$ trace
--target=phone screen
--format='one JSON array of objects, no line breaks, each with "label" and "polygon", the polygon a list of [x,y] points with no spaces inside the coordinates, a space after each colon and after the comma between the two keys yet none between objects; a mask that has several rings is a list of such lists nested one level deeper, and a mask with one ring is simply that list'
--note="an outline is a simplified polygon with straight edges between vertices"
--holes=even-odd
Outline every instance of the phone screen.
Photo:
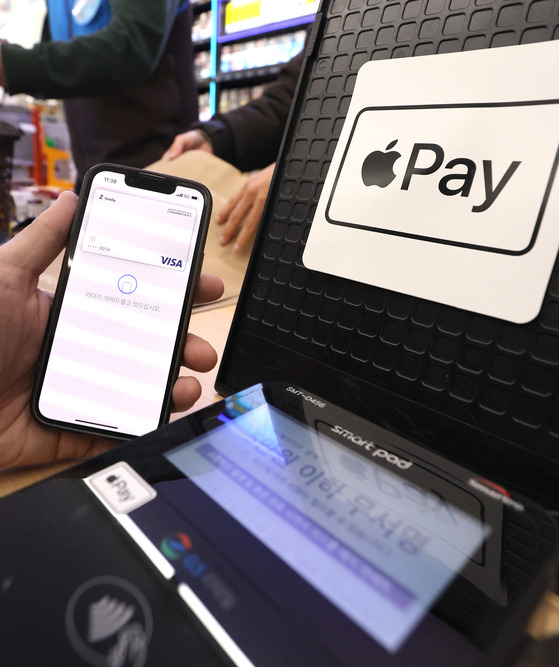
[{"label": "phone screen", "polygon": [[186,305],[201,262],[202,241],[198,241],[203,224],[206,201],[203,193],[194,187],[178,184],[170,194],[127,185],[124,174],[106,169],[92,176],[77,241],[68,256],[67,280],[55,324],[54,335],[47,336],[47,344],[51,343],[36,404],[39,418],[48,422],[61,422],[80,428],[106,431],[122,436],[140,435],[157,427],[164,419],[171,383],[174,379],[174,362],[187,312]]}]

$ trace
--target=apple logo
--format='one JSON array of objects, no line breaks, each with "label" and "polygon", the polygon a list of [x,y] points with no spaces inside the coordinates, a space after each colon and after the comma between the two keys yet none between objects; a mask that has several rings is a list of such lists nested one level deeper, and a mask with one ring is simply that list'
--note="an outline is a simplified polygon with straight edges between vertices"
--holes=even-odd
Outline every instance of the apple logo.
[{"label": "apple logo", "polygon": [[385,149],[390,152],[375,151],[368,155],[365,160],[362,167],[362,179],[366,187],[375,185],[381,188],[385,188],[393,181],[396,176],[393,170],[394,163],[401,155],[398,151],[390,151],[396,144],[398,140],[393,140]]}]

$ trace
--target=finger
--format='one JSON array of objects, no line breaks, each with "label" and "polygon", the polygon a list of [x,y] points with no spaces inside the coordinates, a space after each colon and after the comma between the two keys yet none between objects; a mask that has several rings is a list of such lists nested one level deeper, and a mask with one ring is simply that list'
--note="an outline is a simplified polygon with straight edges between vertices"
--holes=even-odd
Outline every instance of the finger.
[{"label": "finger", "polygon": [[198,372],[208,372],[214,368],[218,359],[217,353],[213,347],[205,340],[194,334],[189,333],[186,340],[183,358],[185,366],[191,370]]},{"label": "finger", "polygon": [[180,155],[182,151],[181,151],[180,147],[175,140],[169,149],[162,155],[161,160],[170,160],[174,159]]},{"label": "finger", "polygon": [[177,157],[177,153],[174,147],[172,146],[162,155],[160,159],[163,161],[169,161],[176,158]]},{"label": "finger", "polygon": [[236,207],[232,210],[224,227],[219,240],[222,245],[228,244],[236,234],[239,228],[252,209],[254,203],[253,194],[249,192],[244,198],[239,201]]},{"label": "finger", "polygon": [[268,187],[267,182],[263,190],[261,187],[256,190],[252,208],[245,217],[243,225],[239,232],[233,248],[234,252],[239,252],[255,235],[261,220],[267,197]]},{"label": "finger", "polygon": [[236,239],[233,249],[236,252],[240,252],[248,242],[254,238],[257,229],[260,223],[263,207],[255,204],[245,221]]},{"label": "finger", "polygon": [[230,215],[233,210],[243,198],[245,195],[246,189],[246,185],[245,185],[237,192],[227,201],[219,212],[216,218],[217,224],[222,224],[226,223]]},{"label": "finger", "polygon": [[53,205],[45,211],[30,225],[12,239],[4,248],[5,258],[20,266],[24,266],[33,273],[40,274],[45,270],[65,247],[66,242],[77,203],[77,198],[75,194],[69,191],[64,191]]},{"label": "finger", "polygon": [[170,160],[174,159],[180,155],[188,149],[188,138],[186,134],[177,135],[174,140],[169,149],[163,154],[162,159],[165,160]]},{"label": "finger", "polygon": [[194,296],[194,304],[200,304],[209,303],[215,301],[221,297],[224,291],[224,285],[222,280],[216,276],[208,274],[201,274]]},{"label": "finger", "polygon": [[211,144],[207,141],[202,133],[198,130],[192,130],[176,136],[170,148],[163,154],[162,159],[165,160],[171,160],[180,156],[181,154],[190,150],[201,149],[212,152]]},{"label": "finger", "polygon": [[182,412],[191,408],[194,404],[201,396],[202,390],[200,383],[196,378],[189,376],[180,376],[177,380],[173,388],[172,396],[173,400],[173,412]]}]

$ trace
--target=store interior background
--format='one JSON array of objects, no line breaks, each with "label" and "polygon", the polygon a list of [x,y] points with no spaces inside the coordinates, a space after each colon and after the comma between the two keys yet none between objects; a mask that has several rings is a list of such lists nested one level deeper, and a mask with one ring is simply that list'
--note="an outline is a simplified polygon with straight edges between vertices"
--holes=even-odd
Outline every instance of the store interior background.
[{"label": "store interior background", "polygon": [[[222,113],[238,107],[259,96],[269,82],[275,79],[283,63],[289,60],[303,48],[307,25],[312,22],[319,4],[318,0],[286,0],[281,2],[234,0],[191,0],[194,16],[192,36],[195,50],[194,63],[201,120],[206,120],[218,111]],[[56,100],[37,100],[25,95],[9,96],[4,93],[0,108],[0,131],[0,169],[1,173],[0,212],[0,243],[5,241],[49,206],[61,189],[73,187],[75,175],[68,134],[61,104]],[[0,0],[0,38],[29,48],[40,39],[46,8],[45,0]]]},{"label": "store interior background", "polygon": [[[282,64],[295,55],[303,46],[307,26],[313,19],[319,3],[313,0],[263,0],[252,4],[276,8],[283,20],[291,10],[291,20],[283,21],[268,15],[267,23],[258,25],[258,20],[246,30],[237,29],[225,36],[220,28],[218,18],[226,0],[192,0],[195,16],[193,35],[195,46],[195,63],[201,119],[206,120],[217,111],[224,112],[242,105],[261,94],[265,86],[277,76]],[[61,189],[73,187],[74,173],[68,136],[61,106],[57,100],[39,101],[27,96],[4,97],[0,100],[0,244],[51,204]],[[0,38],[29,48],[40,39],[45,12],[45,0],[0,0]],[[550,595],[539,608],[531,623],[531,634],[536,637],[556,636],[558,631],[559,597]],[[3,124],[15,128],[21,136],[3,135]],[[207,392],[212,394],[213,384],[209,381]],[[18,478],[16,489],[23,484]],[[210,328],[215,331],[213,319]],[[32,480],[28,476],[24,483]]]}]

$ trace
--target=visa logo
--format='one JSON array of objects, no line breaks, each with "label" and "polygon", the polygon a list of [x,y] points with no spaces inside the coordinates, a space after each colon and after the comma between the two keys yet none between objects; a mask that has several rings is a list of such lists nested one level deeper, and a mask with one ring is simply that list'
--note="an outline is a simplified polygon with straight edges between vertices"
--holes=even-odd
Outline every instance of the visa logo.
[{"label": "visa logo", "polygon": [[182,260],[170,257],[161,256],[162,264],[167,266],[179,268],[183,268]]}]

